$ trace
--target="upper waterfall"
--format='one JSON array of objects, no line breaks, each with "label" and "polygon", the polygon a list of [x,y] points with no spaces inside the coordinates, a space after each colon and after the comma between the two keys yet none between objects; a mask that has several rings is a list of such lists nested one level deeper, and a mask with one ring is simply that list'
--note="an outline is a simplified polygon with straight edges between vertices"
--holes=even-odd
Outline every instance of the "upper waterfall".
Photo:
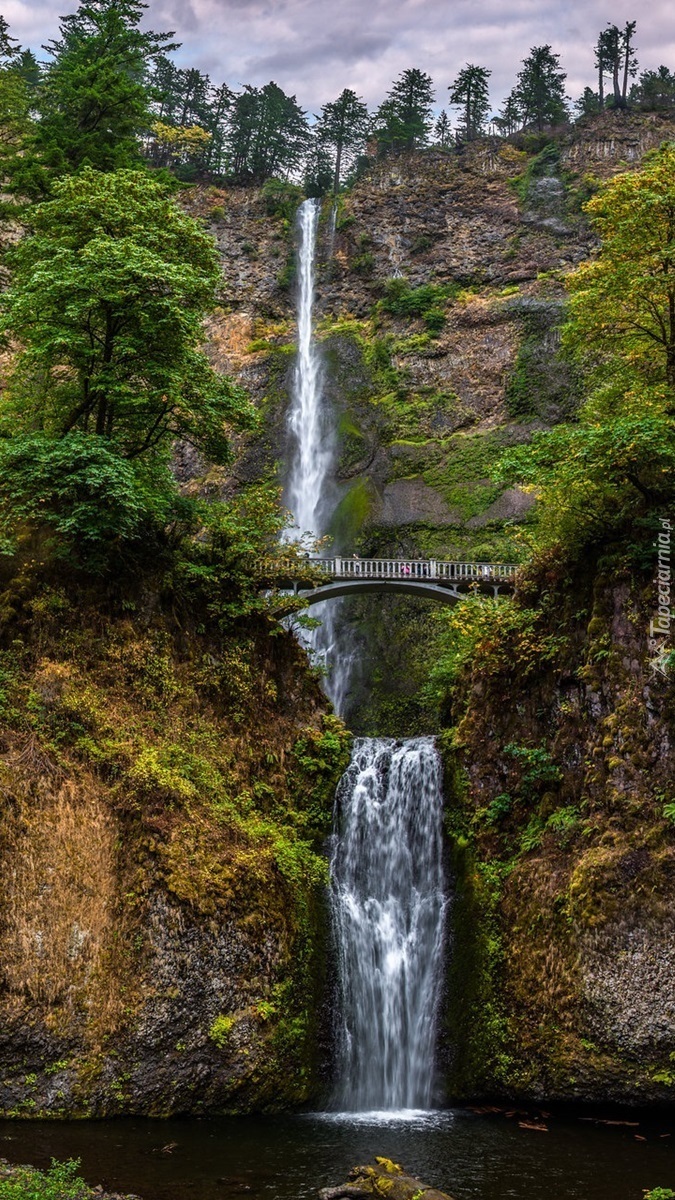
[{"label": "upper waterfall", "polygon": [[294,370],[291,403],[288,419],[291,442],[291,455],[286,499],[296,524],[284,532],[287,539],[308,534],[318,538],[325,533],[326,503],[334,466],[335,444],[333,425],[322,401],[322,365],[314,334],[314,311],[315,265],[320,202],[311,198],[300,205],[297,218],[298,238],[297,260],[298,264],[298,351]]}]

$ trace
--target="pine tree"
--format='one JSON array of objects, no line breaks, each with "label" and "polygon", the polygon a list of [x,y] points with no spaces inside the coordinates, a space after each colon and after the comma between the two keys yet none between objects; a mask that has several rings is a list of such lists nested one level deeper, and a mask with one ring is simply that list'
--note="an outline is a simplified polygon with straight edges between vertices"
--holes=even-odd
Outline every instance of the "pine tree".
[{"label": "pine tree", "polygon": [[638,63],[632,39],[636,29],[636,22],[627,22],[623,28],[610,24],[600,36],[599,42],[602,41],[605,47],[606,73],[611,75],[613,92],[612,103],[613,108],[626,108],[627,102],[629,77],[634,77],[637,72]]},{"label": "pine tree", "polygon": [[463,139],[469,141],[473,140],[484,132],[485,120],[490,109],[488,80],[492,72],[488,69],[471,64],[467,64],[450,87],[450,104],[462,108],[462,116],[459,126],[459,132]]},{"label": "pine tree", "polygon": [[75,13],[61,18],[60,37],[45,47],[53,58],[47,69],[39,101],[40,115],[38,144],[49,164],[59,172],[75,171],[86,162],[101,170],[112,170],[136,164],[140,157],[140,136],[150,123],[150,78],[153,64],[158,57],[176,46],[169,40],[172,35],[144,32],[139,27],[146,5],[140,0],[83,0]]},{"label": "pine tree", "polygon": [[565,91],[566,74],[561,69],[559,63],[559,55],[553,53],[550,45],[532,48],[528,57],[523,62],[523,67],[517,76],[518,80],[512,95],[521,108],[523,116],[523,128],[529,126],[541,131],[548,126],[560,124],[568,118]]},{"label": "pine tree", "polygon": [[350,89],[344,89],[337,99],[324,105],[317,122],[317,138],[323,148],[332,148],[334,155],[334,163],[332,189],[335,195],[339,191],[342,174],[347,156],[352,158],[363,149],[370,129],[370,120],[366,104]]},{"label": "pine tree", "polygon": [[672,114],[675,110],[675,72],[671,72],[665,65],[661,65],[655,72],[650,70],[642,72],[638,84],[632,86],[629,99],[631,103],[643,111],[660,112],[666,114]]},{"label": "pine tree", "polygon": [[450,148],[452,141],[452,131],[450,121],[447,113],[443,110],[438,117],[434,127],[434,143],[444,149]]},{"label": "pine tree", "polygon": [[603,110],[605,106],[604,80],[606,76],[611,73],[612,67],[613,40],[608,30],[600,31],[594,50],[596,67],[598,72],[598,90],[599,110]]},{"label": "pine tree", "polygon": [[300,165],[311,138],[306,115],[299,106],[294,96],[287,96],[276,83],[271,82],[260,89],[247,85],[234,101],[228,135],[228,147],[231,171],[236,181],[260,184],[275,176],[286,177]]},{"label": "pine tree", "polygon": [[379,153],[420,148],[426,144],[431,129],[434,92],[432,78],[418,69],[407,69],[398,77],[377,113],[375,121]]},{"label": "pine tree", "polygon": [[521,129],[523,122],[523,113],[521,105],[517,95],[512,91],[505,100],[499,114],[494,120],[495,125],[501,134],[508,137]]},{"label": "pine tree", "polygon": [[587,86],[581,96],[575,103],[574,107],[579,117],[589,116],[594,115],[600,112],[602,108],[601,98],[598,93],[593,91],[591,87]]}]

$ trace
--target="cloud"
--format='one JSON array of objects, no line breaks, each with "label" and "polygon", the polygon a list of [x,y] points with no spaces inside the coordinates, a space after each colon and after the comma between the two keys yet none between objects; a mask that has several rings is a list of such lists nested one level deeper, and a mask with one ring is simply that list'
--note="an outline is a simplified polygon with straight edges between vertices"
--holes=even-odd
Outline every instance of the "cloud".
[{"label": "cloud", "polygon": [[[435,80],[438,106],[446,103],[448,86],[465,63],[472,62],[491,68],[491,97],[495,109],[513,85],[522,60],[532,46],[550,43],[568,74],[567,91],[575,99],[594,80],[593,45],[609,16],[619,24],[634,17],[634,0],[613,0],[610,12],[604,0],[513,0],[506,6],[502,0],[399,0],[303,0],[150,0],[145,25],[157,30],[174,29],[183,46],[176,56],[182,65],[197,65],[215,80],[238,87],[247,82],[259,86],[273,79],[286,90],[296,94],[301,105],[312,112],[348,85],[374,106],[380,102],[394,78],[411,65],[429,72]],[[76,0],[4,0],[3,11],[16,38],[36,51],[58,31],[58,14],[75,9]],[[637,42],[640,67],[653,69],[663,63],[675,69],[675,43],[670,0],[653,0],[638,19]]]}]

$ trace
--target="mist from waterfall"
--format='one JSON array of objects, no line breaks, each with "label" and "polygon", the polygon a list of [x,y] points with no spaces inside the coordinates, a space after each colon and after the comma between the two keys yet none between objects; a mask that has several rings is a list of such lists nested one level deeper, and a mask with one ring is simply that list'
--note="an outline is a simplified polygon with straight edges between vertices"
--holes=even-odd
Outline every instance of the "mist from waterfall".
[{"label": "mist from waterfall", "polygon": [[398,741],[377,738],[356,740],[351,763],[338,788],[331,868],[331,904],[341,1000],[338,1052],[339,1079],[334,1104],[338,1111],[428,1109],[433,1101],[436,1029],[442,981],[445,922],[447,905],[442,855],[442,782],[439,756],[432,738]]}]

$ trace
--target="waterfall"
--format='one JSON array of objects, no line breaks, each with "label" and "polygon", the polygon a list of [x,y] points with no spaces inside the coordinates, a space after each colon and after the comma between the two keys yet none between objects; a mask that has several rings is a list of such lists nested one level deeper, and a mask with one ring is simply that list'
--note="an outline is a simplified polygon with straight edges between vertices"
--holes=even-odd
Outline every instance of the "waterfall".
[{"label": "waterfall", "polygon": [[[331,506],[335,499],[334,476],[336,441],[333,417],[323,401],[323,377],[321,357],[314,335],[315,267],[320,201],[311,198],[299,205],[297,222],[298,242],[298,347],[288,421],[292,450],[285,500],[294,518],[294,524],[284,531],[284,540],[291,540],[299,535],[320,538],[326,533]],[[343,711],[349,680],[351,661],[349,649],[339,644],[339,601],[314,606],[311,614],[322,623],[304,634],[303,641],[313,657],[327,667],[325,689],[338,713]]]},{"label": "waterfall", "polygon": [[341,1024],[338,1047],[340,1070],[336,1103],[339,1110],[360,1111],[429,1108],[433,1095],[436,1024],[441,987],[446,902],[442,856],[442,794],[440,761],[432,738],[421,738],[400,742],[389,739],[357,739],[351,763],[339,786],[336,798],[336,819],[331,862],[331,903],[341,996]]},{"label": "waterfall", "polygon": [[318,200],[305,200],[298,209],[298,350],[293,379],[292,399],[289,414],[289,427],[292,445],[292,453],[287,490],[287,502],[295,520],[296,530],[286,530],[287,540],[298,534],[319,537],[325,532],[325,510],[331,483],[335,454],[335,436],[330,416],[322,403],[322,364],[314,337],[313,322],[316,247],[320,204]]}]

